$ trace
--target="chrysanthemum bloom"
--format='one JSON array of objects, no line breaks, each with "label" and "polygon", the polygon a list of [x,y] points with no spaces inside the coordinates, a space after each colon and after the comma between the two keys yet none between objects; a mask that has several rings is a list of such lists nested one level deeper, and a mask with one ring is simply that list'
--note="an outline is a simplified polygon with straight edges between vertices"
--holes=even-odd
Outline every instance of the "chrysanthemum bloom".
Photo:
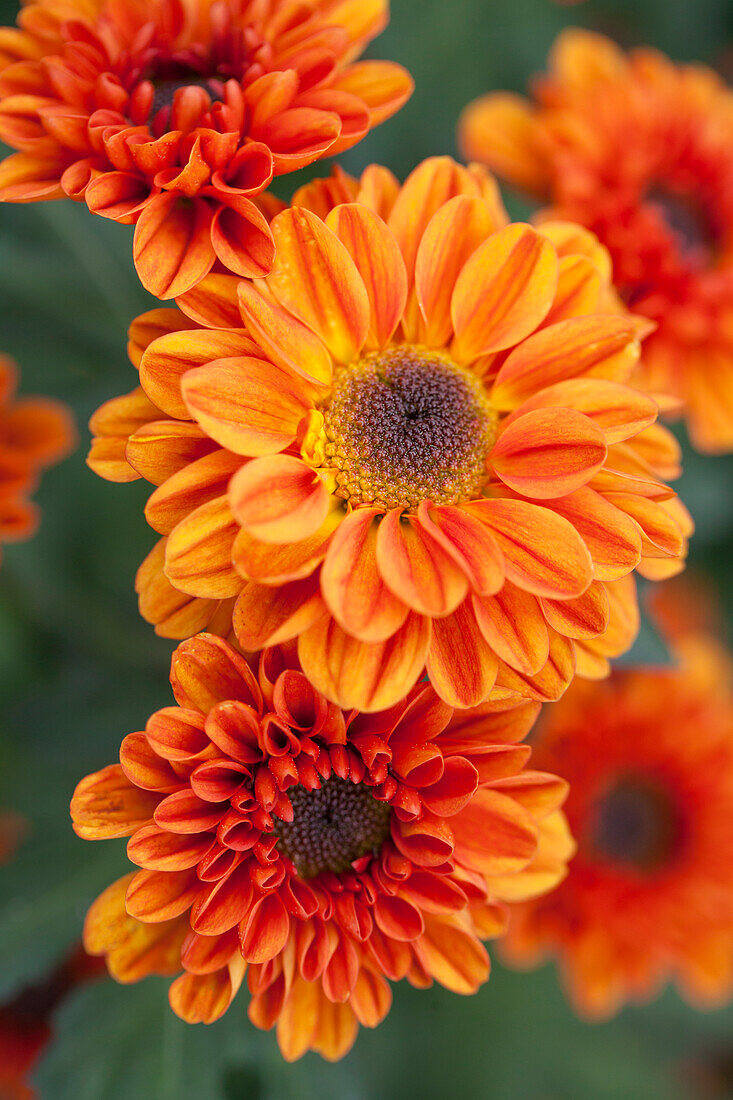
[{"label": "chrysanthemum bloom", "polygon": [[559,809],[566,786],[553,776],[523,769],[531,750],[519,742],[531,726],[539,704],[519,702],[509,691],[502,701],[456,715],[423,683],[399,707],[370,715],[342,711],[313,689],[289,651],[269,649],[252,666],[223,640],[204,633],[178,646],[170,674],[178,707],[164,708],[122,743],[120,762],[82,780],[71,803],[75,829],[84,838],[129,836],[128,855],[142,869],[116,882],[95,901],[86,920],[85,946],[93,954],[105,954],[113,977],[128,983],[151,973],[184,973],[170,986],[171,1007],[188,1022],[211,1022],[225,1012],[248,970],[251,1020],[263,1029],[277,1024],[278,1042],[289,1060],[312,1048],[333,1060],[352,1045],[359,1025],[376,1026],[390,1009],[390,979],[427,987],[434,979],[455,992],[472,993],[489,977],[489,958],[480,940],[501,934],[506,920],[502,902],[547,891],[561,878],[573,845]]},{"label": "chrysanthemum bloom", "polygon": [[684,996],[699,1008],[719,1005],[733,995],[733,868],[730,857],[733,828],[733,696],[730,659],[710,637],[688,635],[675,643],[676,668],[618,670],[602,685],[574,684],[562,700],[548,709],[533,745],[533,762],[558,771],[571,785],[565,810],[579,849],[565,881],[550,898],[517,906],[505,944],[509,961],[524,967],[554,956],[573,1004],[584,1017],[606,1018],[628,1001],[643,1002],[654,996],[667,981],[674,981]]},{"label": "chrysanthemum bloom", "polygon": [[226,635],[232,611],[237,639],[246,651],[298,637],[300,663],[319,691],[342,706],[378,711],[403,697],[425,668],[438,694],[451,705],[467,707],[487,698],[496,683],[544,699],[559,696],[575,672],[603,676],[609,656],[629,647],[637,625],[632,569],[655,575],[679,569],[690,520],[661,478],[678,473],[677,444],[655,421],[656,403],[625,384],[639,357],[639,321],[624,313],[597,312],[609,286],[608,256],[589,233],[568,224],[508,225],[492,180],[442,157],[421,164],[401,190],[383,169],[371,168],[359,185],[342,175],[305,190],[271,223],[279,254],[273,274],[257,284],[221,274],[209,277],[178,303],[204,327],[192,330],[180,313],[156,310],[134,325],[131,344],[143,388],[102,408],[93,418],[92,468],[116,480],[145,476],[158,486],[147,507],[148,522],[164,536],[137,576],[143,614],[167,634],[180,637],[210,625]]},{"label": "chrysanthemum bloom", "polygon": [[275,175],[288,172],[352,146],[372,127],[393,114],[409,97],[413,85],[406,71],[392,62],[352,62],[387,21],[387,0],[309,0],[303,4],[282,0],[93,0],[79,4],[39,1],[21,10],[19,31],[6,30],[0,39],[0,59],[7,63],[0,77],[0,139],[19,151],[0,165],[0,200],[26,202],[65,197],[86,202],[92,212],[135,226],[134,259],[143,286],[161,298],[173,297],[192,287],[219,261],[226,269],[250,277],[268,272],[275,252],[267,221],[255,199]]},{"label": "chrysanthemum bloom", "polygon": [[76,435],[71,412],[61,402],[45,397],[15,398],[17,369],[13,361],[6,356],[0,355],[0,542],[23,540],[30,537],[36,530],[38,522],[38,510],[27,498],[36,488],[40,472],[67,455],[76,443]]},{"label": "chrysanthemum bloom", "polygon": [[468,106],[460,121],[460,142],[466,154],[486,164],[509,181],[551,205],[540,217],[573,219],[592,230],[612,254],[615,282],[629,308],[654,320],[659,327],[646,343],[640,378],[648,389],[672,394],[686,405],[690,435],[702,451],[733,450],[733,158],[733,93],[715,73],[700,66],[676,66],[654,50],[640,49],[626,55],[604,37],[572,29],[562,32],[551,53],[549,73],[533,83],[534,102],[504,93],[489,94]]}]

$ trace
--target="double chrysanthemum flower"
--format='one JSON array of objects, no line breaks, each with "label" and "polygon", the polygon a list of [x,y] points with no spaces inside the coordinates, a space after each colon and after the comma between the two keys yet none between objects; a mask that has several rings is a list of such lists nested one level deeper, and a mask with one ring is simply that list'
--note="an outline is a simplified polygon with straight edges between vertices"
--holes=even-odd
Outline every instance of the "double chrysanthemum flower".
[{"label": "double chrysanthemum flower", "polygon": [[625,384],[636,366],[646,323],[611,305],[608,256],[589,233],[567,224],[509,225],[491,178],[441,157],[424,162],[399,190],[384,169],[367,169],[355,201],[328,207],[351,184],[340,178],[307,188],[271,222],[278,255],[272,275],[254,283],[216,274],[178,302],[201,327],[191,330],[180,313],[155,311],[132,327],[132,344],[142,389],[103,407],[92,420],[96,438],[89,463],[103,475],[123,480],[142,475],[158,485],[147,506],[147,520],[165,537],[138,573],[141,610],[163,633],[180,637],[207,626],[225,634],[231,626],[245,651],[297,638],[301,666],[319,691],[342,706],[377,711],[400,700],[425,670],[438,694],[451,706],[470,707],[489,697],[496,684],[541,700],[559,697],[576,670],[595,677],[607,672],[607,657],[628,648],[637,626],[632,570],[656,577],[678,570],[690,525],[687,514],[662,479],[678,473],[678,446],[656,420],[657,404]]},{"label": "double chrysanthemum flower", "polygon": [[[733,826],[733,684],[730,658],[708,626],[701,627],[700,596],[673,587],[665,598],[668,635],[677,667],[617,669],[607,682],[593,686],[576,683],[556,706],[548,709],[533,743],[534,760],[541,766],[558,770],[571,784],[565,811],[579,847],[566,881],[548,898],[517,907],[505,945],[507,958],[522,967],[554,955],[573,1004],[585,1017],[604,1018],[617,1011],[626,1001],[643,1002],[655,996],[666,982],[673,981],[692,1004],[710,1008],[727,1002],[733,992],[733,879],[730,866],[730,837]],[[680,614],[680,606],[694,601],[694,617]]]},{"label": "double chrysanthemum flower", "polygon": [[130,734],[122,743],[119,765],[110,766],[80,782],[71,805],[76,831],[88,839],[129,836],[128,855],[141,869],[112,885],[92,906],[86,922],[85,945],[92,954],[105,954],[113,976],[131,982],[151,973],[183,973],[170,988],[171,1005],[185,1020],[211,1022],[225,1012],[247,973],[251,1019],[259,1027],[276,1027],[281,1050],[291,1060],[312,1048],[331,1059],[340,1057],[353,1043],[359,1024],[375,1027],[391,1006],[390,979],[425,986],[436,980],[457,993],[472,993],[489,976],[489,958],[480,940],[502,933],[506,916],[503,904],[550,889],[561,877],[573,846],[558,808],[566,795],[563,780],[524,768],[531,750],[521,743],[539,708],[506,692],[502,700],[456,715],[427,684],[418,685],[399,706],[369,715],[340,709],[321,695],[304,676],[291,649],[270,648],[250,663],[220,638],[204,634],[181,644],[174,655],[171,677],[177,704],[154,713],[143,732]]},{"label": "double chrysanthemum flower", "polygon": [[548,73],[532,82],[533,102],[507,93],[490,93],[468,106],[461,119],[460,140],[465,152],[549,205],[540,217],[568,218],[590,228],[611,252],[616,287],[631,309],[652,319],[658,327],[649,339],[638,377],[650,391],[671,394],[685,404],[692,441],[703,451],[725,451],[733,449],[733,159],[733,93],[716,73],[699,65],[676,66],[657,51],[639,48],[627,55],[606,38],[574,29],[563,31],[552,49]]},{"label": "double chrysanthemum flower", "polygon": [[0,200],[28,202],[67,196],[87,203],[92,212],[135,227],[134,258],[142,284],[159,298],[174,297],[196,284],[215,264],[244,276],[259,276],[269,271],[275,251],[260,195],[275,176],[350,147],[403,104],[413,88],[409,75],[396,63],[353,60],[388,19],[384,0],[355,4],[346,0],[313,0],[299,5],[279,0],[132,0],[123,4],[98,0],[85,5],[37,1],[21,11],[19,31],[6,30],[0,42],[4,67],[0,73],[0,139],[20,151],[0,165]]}]

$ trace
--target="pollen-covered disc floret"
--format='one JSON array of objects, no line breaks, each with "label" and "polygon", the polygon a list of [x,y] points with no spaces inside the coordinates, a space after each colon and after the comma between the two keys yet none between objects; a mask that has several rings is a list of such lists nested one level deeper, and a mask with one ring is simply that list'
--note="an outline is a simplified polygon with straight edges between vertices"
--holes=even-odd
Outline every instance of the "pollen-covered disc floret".
[{"label": "pollen-covered disc floret", "polygon": [[64,197],[86,202],[91,211],[124,224],[135,224],[134,259],[142,283],[159,298],[171,298],[193,287],[213,266],[248,277],[261,277],[272,265],[273,245],[267,218],[279,204],[270,196],[259,197],[273,178],[354,145],[368,130],[393,114],[410,96],[412,80],[398,64],[354,60],[388,20],[387,2],[354,4],[346,0],[310,0],[300,5],[278,0],[103,0],[86,5],[60,0],[52,5],[35,0],[23,5],[17,31],[4,28],[0,52],[0,139],[19,151],[0,164],[0,200],[27,202]]},{"label": "pollen-covered disc floret", "polygon": [[496,435],[498,414],[492,409],[480,379],[474,373],[450,361],[446,356],[418,346],[405,345],[374,353],[336,371],[329,399],[322,409],[324,466],[335,471],[336,493],[353,505],[374,504],[384,508],[416,508],[428,498],[437,504],[453,504],[478,496],[488,478],[487,459]]},{"label": "pollen-covered disc floret", "polygon": [[226,636],[232,627],[244,651],[296,639],[301,666],[320,692],[343,707],[375,712],[397,703],[424,674],[450,706],[470,707],[507,688],[538,700],[557,699],[576,673],[597,678],[609,672],[608,659],[630,647],[638,625],[633,571],[656,579],[681,570],[692,521],[665,481],[679,473],[679,446],[656,422],[658,403],[629,384],[648,326],[612,301],[609,256],[589,232],[569,223],[509,224],[491,177],[442,157],[420,164],[401,188],[385,169],[372,165],[358,182],[342,174],[307,185],[271,223],[279,258],[267,279],[249,282],[216,273],[178,300],[182,311],[152,311],[133,325],[130,345],[142,388],[105,406],[94,416],[91,466],[113,480],[145,477],[156,485],[145,514],[162,539],[137,574],[142,613],[164,634],[178,638],[207,627]]},{"label": "pollen-covered disc floret", "polygon": [[463,113],[458,134],[465,154],[484,163],[511,182],[528,191],[545,205],[538,218],[567,218],[587,226],[611,252],[616,289],[627,306],[655,323],[636,377],[650,392],[671,394],[684,405],[693,442],[703,451],[733,450],[733,355],[730,338],[733,292],[733,92],[717,73],[700,65],[677,65],[656,50],[641,47],[626,53],[608,38],[572,27],[562,32],[551,50],[547,72],[533,79],[531,99],[526,100],[512,93],[492,92],[471,103]]},{"label": "pollen-covered disc floret", "polygon": [[515,901],[551,888],[562,876],[573,847],[560,810],[566,785],[555,777],[525,769],[530,750],[520,743],[540,708],[509,692],[492,706],[454,714],[426,683],[415,687],[401,706],[370,715],[342,711],[311,687],[291,651],[269,648],[251,665],[224,641],[208,634],[184,642],[174,654],[171,679],[179,706],[165,708],[122,742],[120,762],[82,780],[71,803],[75,829],[85,839],[129,835],[128,856],[141,869],[112,885],[93,905],[86,920],[85,943],[90,953],[105,956],[113,977],[130,982],[150,973],[181,974],[170,988],[171,1005],[184,1020],[212,1022],[226,1010],[247,972],[251,1020],[264,1029],[276,1024],[282,1053],[291,1060],[312,1048],[333,1060],[352,1045],[359,1023],[373,1028],[387,1013],[392,997],[387,979],[427,986],[435,979],[456,992],[471,993],[489,976],[489,958],[480,940],[502,934],[506,915],[502,899]]},{"label": "pollen-covered disc floret", "polygon": [[629,1002],[647,1002],[669,981],[697,1007],[716,1007],[733,997],[733,870],[729,856],[733,817],[733,683],[731,658],[708,625],[702,625],[700,594],[674,581],[659,599],[674,667],[618,669],[603,684],[574,684],[558,704],[548,709],[533,739],[533,761],[562,774],[571,787],[565,810],[579,848],[566,878],[551,897],[518,905],[501,948],[508,960],[520,967],[535,965],[549,957],[556,959],[573,1006],[584,1016],[604,1019]]}]

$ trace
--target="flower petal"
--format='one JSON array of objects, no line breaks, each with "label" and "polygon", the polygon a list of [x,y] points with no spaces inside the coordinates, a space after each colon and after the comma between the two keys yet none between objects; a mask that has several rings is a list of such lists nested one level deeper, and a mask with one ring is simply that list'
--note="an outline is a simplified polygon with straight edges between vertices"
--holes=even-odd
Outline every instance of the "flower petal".
[{"label": "flower petal", "polygon": [[324,559],[341,519],[340,509],[332,508],[320,528],[312,535],[296,542],[274,544],[256,539],[245,530],[239,529],[232,547],[232,560],[237,573],[245,579],[262,583],[280,584],[308,577]]},{"label": "flower petal", "polygon": [[531,410],[543,408],[559,407],[577,410],[591,419],[603,433],[609,446],[633,437],[654,423],[659,412],[656,403],[652,398],[628,386],[598,378],[578,378],[565,380],[546,387],[529,398],[504,421],[504,427]]},{"label": "flower petal", "polygon": [[[162,411],[175,418],[189,420],[191,415],[181,393],[181,378],[188,370],[219,359],[257,354],[256,347],[243,331],[235,329],[184,329],[164,334],[151,341],[143,351],[139,367],[141,383],[147,395]],[[158,417],[148,417],[152,420]]]},{"label": "flower petal", "polygon": [[614,580],[627,574],[639,563],[641,556],[641,536],[638,528],[633,520],[598,492],[586,486],[559,500],[553,501],[553,511],[569,520],[583,540],[593,560],[595,579],[606,581]]},{"label": "flower petal", "polygon": [[446,618],[432,620],[432,636],[426,660],[426,669],[432,685],[437,693],[448,705],[460,708],[467,708],[478,704],[487,697],[494,685],[497,673],[497,659],[493,651],[481,634],[469,601],[465,600],[455,612]]},{"label": "flower petal", "polygon": [[388,343],[402,317],[407,297],[407,276],[403,258],[396,240],[381,218],[363,205],[354,203],[337,206],[326,218],[326,222],[346,248],[364,284],[370,303],[371,321],[367,340],[368,346],[380,348]]},{"label": "flower petal", "polygon": [[331,357],[321,339],[288,311],[251,282],[242,280],[237,287],[240,312],[248,330],[271,361],[287,371],[294,372],[316,384],[327,385],[331,380],[333,368]]},{"label": "flower petal", "polygon": [[242,459],[218,447],[214,452],[190,463],[167,479],[150,497],[145,509],[145,517],[152,528],[162,534],[168,534],[183,520],[201,505],[225,495],[231,477],[242,464]]},{"label": "flower petal", "polygon": [[542,600],[541,605],[547,621],[553,628],[566,637],[576,639],[594,638],[604,633],[608,626],[610,615],[609,602],[605,586],[595,580],[582,595],[572,600]]},{"label": "flower petal", "polygon": [[161,797],[157,793],[141,790],[127,778],[120,765],[111,765],[86,777],[77,785],[71,804],[71,809],[74,831],[84,839],[101,839],[130,836],[141,826],[150,822]]},{"label": "flower petal", "polygon": [[165,569],[167,578],[177,587],[191,595],[211,599],[222,599],[238,595],[242,585],[242,579],[232,565],[232,548],[238,528],[229,508],[227,497],[223,496],[203,504],[178,524],[168,537],[165,555]]},{"label": "flower petal", "polygon": [[570,408],[544,408],[527,412],[516,419],[503,430],[489,457],[492,469],[504,483],[517,492],[538,499],[547,499],[563,496],[586,484],[605,462],[607,449],[603,433],[590,418]]},{"label": "flower petal", "polygon": [[430,621],[411,612],[402,627],[384,642],[372,644],[363,643],[345,633],[333,619],[320,619],[299,637],[298,654],[303,671],[316,689],[345,709],[355,708],[367,712],[383,710],[398,702],[406,695],[422,671],[430,638]]},{"label": "flower petal", "polygon": [[500,368],[491,392],[491,402],[498,410],[511,410],[541,389],[567,379],[589,376],[623,382],[629,377],[639,359],[640,345],[633,320],[626,315],[600,315],[572,318],[547,327],[532,335],[510,353]]},{"label": "flower petal", "polygon": [[453,330],[450,307],[452,292],[462,267],[479,246],[498,228],[488,204],[478,197],[459,195],[448,201],[433,215],[422,236],[415,261],[415,288],[417,299],[425,324],[423,338],[428,347],[443,347],[449,345]]},{"label": "flower petal", "polygon": [[321,586],[323,597],[335,619],[347,633],[366,643],[380,643],[391,637],[405,622],[409,609],[386,585],[378,569],[378,526],[375,520],[380,513],[378,509],[360,508],[353,511],[342,520],[330,545],[321,574]]},{"label": "flower petal", "polygon": [[144,207],[136,224],[133,253],[136,270],[144,288],[160,299],[173,298],[189,290],[208,274],[215,260],[215,254],[211,239],[212,209],[205,200],[195,199],[191,202],[176,193],[169,192],[157,196]]},{"label": "flower petal", "polygon": [[201,887],[194,869],[170,872],[151,870],[142,870],[136,873],[128,886],[125,902],[128,914],[146,923],[158,923],[179,916],[189,908]]},{"label": "flower petal", "polygon": [[233,627],[239,643],[243,649],[250,652],[291,640],[310,628],[317,619],[328,615],[320,595],[317,578],[308,577],[276,588],[251,582],[245,583],[235,605],[233,615]]},{"label": "flower petal", "polygon": [[490,595],[499,590],[505,581],[504,559],[497,544],[485,525],[475,519],[459,506],[432,506],[430,501],[423,501],[418,508],[418,520],[422,526],[443,548],[461,568],[466,575],[472,590],[482,595]]},{"label": "flower petal", "polygon": [[242,930],[241,939],[242,955],[247,963],[265,963],[276,957],[286,945],[290,931],[290,919],[282,901],[277,894],[268,894],[255,904],[245,925]]},{"label": "flower petal", "polygon": [[538,596],[553,598],[570,598],[581,594],[592,581],[592,561],[586,547],[569,521],[547,508],[519,500],[507,499],[492,499],[463,506],[482,522],[486,523],[504,555],[507,578],[519,587]]},{"label": "flower petal", "polygon": [[229,503],[235,519],[254,537],[266,542],[283,543],[305,539],[316,533],[325,521],[329,510],[330,494],[324,482],[313,469],[299,459],[289,455],[277,454],[253,460],[242,467],[229,482]]},{"label": "flower petal", "polygon": [[480,357],[512,346],[530,335],[547,315],[553,300],[557,283],[558,261],[554,246],[528,225],[515,224],[500,230],[483,243],[466,263],[457,279],[451,302],[451,313],[456,336],[455,345],[456,353],[461,360],[469,362]]},{"label": "flower petal", "polygon": [[379,525],[376,543],[376,559],[380,576],[391,591],[413,610],[429,616],[444,616],[453,612],[465,598],[468,588],[467,578],[454,560],[419,522],[403,516],[399,509],[391,509],[384,517]]},{"label": "flower petal", "polygon": [[534,194],[542,194],[548,179],[548,166],[535,139],[534,107],[525,99],[513,93],[495,92],[480,97],[465,108],[459,119],[459,144],[466,159],[486,164],[500,177]]},{"label": "flower petal", "polygon": [[534,856],[537,846],[537,831],[528,812],[507,795],[485,788],[479,790],[466,808],[450,822],[456,841],[456,856],[469,867],[484,874],[505,874],[521,871]]},{"label": "flower petal", "polygon": [[530,675],[539,672],[546,662],[549,654],[549,639],[545,620],[535,597],[508,582],[493,596],[481,598],[475,595],[471,603],[482,635],[498,656],[510,666]]},{"label": "flower petal", "polygon": [[418,959],[428,974],[451,992],[462,994],[472,994],[488,979],[490,968],[489,955],[477,938],[462,927],[446,919],[429,918],[426,922],[425,932],[415,944],[415,951]]},{"label": "flower petal", "polygon": [[343,244],[314,214],[303,208],[291,208],[277,215],[271,226],[277,249],[277,255],[274,270],[267,280],[267,285],[279,302],[318,335],[337,360],[347,363],[357,356],[367,337],[370,324],[370,311],[368,295],[357,269]]}]

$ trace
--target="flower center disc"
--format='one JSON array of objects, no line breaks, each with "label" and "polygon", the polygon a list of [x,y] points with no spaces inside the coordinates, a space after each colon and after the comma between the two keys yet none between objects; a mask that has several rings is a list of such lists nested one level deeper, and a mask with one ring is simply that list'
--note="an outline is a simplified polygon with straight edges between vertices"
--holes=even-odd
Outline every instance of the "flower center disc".
[{"label": "flower center disc", "polygon": [[667,225],[677,238],[682,255],[688,259],[698,257],[706,261],[712,258],[716,242],[716,233],[711,219],[705,207],[693,198],[660,186],[652,189],[647,196],[647,200],[655,205],[661,212]]},{"label": "flower center disc", "polygon": [[354,861],[369,853],[376,854],[389,833],[390,805],[376,800],[367,786],[332,776],[320,788],[310,791],[298,785],[287,791],[295,814],[292,823],[275,818],[273,830],[279,838],[279,850],[293,861],[300,878],[309,879],[324,871],[339,873],[349,870]]},{"label": "flower center disc", "polygon": [[594,849],[612,860],[631,864],[639,869],[649,871],[657,868],[668,861],[679,839],[680,825],[678,814],[669,793],[661,787],[643,778],[623,778],[605,794],[598,805],[591,833]]},{"label": "flower center disc", "polygon": [[490,405],[479,377],[436,352],[407,345],[367,356],[338,371],[328,404],[323,408],[326,462],[335,472],[338,494],[353,504],[374,504],[388,508],[416,508],[425,498],[440,504],[456,503],[476,496],[487,478],[486,459],[496,437],[497,415]]}]

